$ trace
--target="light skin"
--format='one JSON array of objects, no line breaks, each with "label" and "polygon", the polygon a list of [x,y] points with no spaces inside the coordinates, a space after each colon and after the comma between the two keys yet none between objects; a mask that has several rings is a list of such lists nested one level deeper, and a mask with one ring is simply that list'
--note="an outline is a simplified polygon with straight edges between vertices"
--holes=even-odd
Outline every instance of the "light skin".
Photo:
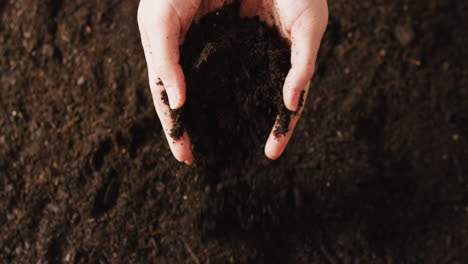
[{"label": "light skin", "polygon": [[[173,124],[170,114],[170,108],[177,109],[184,105],[186,98],[186,85],[183,72],[179,62],[179,45],[183,43],[184,36],[193,22],[198,20],[208,13],[220,8],[232,2],[232,0],[141,0],[138,12],[138,21],[149,74],[150,86],[155,107],[163,128],[171,150],[177,160],[189,164],[194,161],[189,137],[186,131],[179,140],[172,139],[169,134]],[[240,17],[253,17],[258,16],[263,22],[276,27],[281,36],[287,40],[291,46],[291,68],[286,78],[283,89],[284,102],[287,108],[292,111],[298,111],[297,115],[292,116],[288,134],[278,136],[274,135],[273,130],[270,134],[265,147],[265,155],[271,159],[276,159],[282,154],[288,143],[298,120],[303,109],[299,109],[300,94],[305,91],[304,99],[306,98],[310,85],[321,40],[328,22],[328,8],[326,0],[241,0]],[[165,105],[161,98],[161,93],[164,89],[167,93],[170,106]]]}]

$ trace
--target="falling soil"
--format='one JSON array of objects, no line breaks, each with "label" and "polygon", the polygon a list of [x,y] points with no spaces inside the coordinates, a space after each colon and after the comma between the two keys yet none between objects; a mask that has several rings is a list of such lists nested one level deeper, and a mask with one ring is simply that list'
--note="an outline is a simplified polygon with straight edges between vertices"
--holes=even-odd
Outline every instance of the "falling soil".
[{"label": "falling soil", "polygon": [[281,105],[281,87],[288,69],[288,48],[275,32],[254,19],[240,19],[229,9],[212,14],[192,27],[181,50],[181,63],[186,73],[188,98],[185,107],[173,115],[191,136],[197,161],[193,167],[178,163],[171,154],[153,106],[136,18],[138,1],[104,0],[53,1],[7,0],[0,3],[0,263],[466,263],[468,259],[468,62],[467,1],[330,1],[330,22],[320,50],[316,71],[302,116],[286,151],[280,159],[272,162],[263,156],[263,147],[277,115],[285,110]]}]

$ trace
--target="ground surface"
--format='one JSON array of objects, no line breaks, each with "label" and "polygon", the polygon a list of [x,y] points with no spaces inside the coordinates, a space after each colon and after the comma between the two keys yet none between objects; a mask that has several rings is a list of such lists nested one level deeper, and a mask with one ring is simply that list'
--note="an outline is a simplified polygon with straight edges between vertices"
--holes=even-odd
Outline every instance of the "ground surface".
[{"label": "ground surface", "polygon": [[0,263],[11,263],[466,263],[468,256],[468,126],[467,5],[465,1],[330,1],[331,22],[322,48],[317,71],[302,119],[284,156],[274,163],[260,157],[245,160],[245,166],[226,174],[221,168],[208,173],[200,167],[187,167],[176,162],[169,151],[154,111],[147,82],[147,74],[135,18],[138,1],[103,0],[49,1],[18,0],[0,2]]}]

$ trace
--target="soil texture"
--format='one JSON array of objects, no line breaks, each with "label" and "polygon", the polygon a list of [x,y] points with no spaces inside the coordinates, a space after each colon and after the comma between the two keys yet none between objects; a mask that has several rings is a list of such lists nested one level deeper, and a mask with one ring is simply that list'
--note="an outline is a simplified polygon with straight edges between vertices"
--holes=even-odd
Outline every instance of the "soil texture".
[{"label": "soil texture", "polygon": [[179,128],[186,128],[193,142],[195,157],[199,167],[209,166],[218,171],[219,176],[231,168],[248,170],[251,166],[243,163],[247,161],[256,163],[263,154],[265,143],[278,115],[279,125],[275,130],[278,137],[288,131],[290,117],[293,113],[286,109],[283,102],[282,89],[286,75],[290,68],[290,49],[286,42],[281,39],[275,29],[268,27],[256,19],[240,19],[237,5],[232,5],[207,16],[189,30],[181,50],[181,64],[186,76],[188,90],[186,106],[180,112],[180,117],[174,117],[183,125],[175,124]]},{"label": "soil texture", "polygon": [[375,1],[329,1],[331,19],[322,44],[314,77],[301,120],[284,155],[274,162],[263,157],[263,145],[281,107],[281,86],[288,67],[288,48],[273,30],[252,19],[241,20],[230,10],[218,11],[192,27],[181,50],[181,63],[186,73],[188,98],[186,106],[177,114],[193,139],[197,165],[189,166],[178,163],[171,154],[153,106],[136,18],[138,1],[108,0],[3,0],[0,6],[0,263],[425,263],[468,263],[468,61],[467,2],[455,0]]}]

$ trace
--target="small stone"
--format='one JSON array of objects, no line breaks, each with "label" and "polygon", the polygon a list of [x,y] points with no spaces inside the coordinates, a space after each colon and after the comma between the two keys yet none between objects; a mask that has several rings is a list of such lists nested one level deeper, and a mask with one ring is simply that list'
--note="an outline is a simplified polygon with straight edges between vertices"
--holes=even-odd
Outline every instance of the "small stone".
[{"label": "small stone", "polygon": [[92,32],[92,28],[88,25],[86,26],[85,27],[85,33],[87,34],[91,34]]},{"label": "small stone", "polygon": [[5,192],[7,193],[11,192],[14,188],[15,187],[11,184],[9,184],[5,186]]},{"label": "small stone", "polygon": [[15,215],[13,214],[7,214],[7,220],[10,221],[14,220],[15,219]]},{"label": "small stone", "polygon": [[415,35],[414,30],[411,24],[405,24],[403,25],[397,25],[394,32],[395,36],[402,46],[406,46],[408,45],[415,39]]},{"label": "small stone", "polygon": [[338,138],[342,138],[343,137],[343,133],[341,131],[337,131],[336,134]]},{"label": "small stone", "polygon": [[77,85],[80,86],[82,86],[85,82],[85,78],[82,76],[80,76],[77,81]]},{"label": "small stone", "polygon": [[58,213],[59,209],[60,208],[56,205],[52,203],[50,203],[45,207],[50,211],[51,211],[55,213]]},{"label": "small stone", "polygon": [[54,47],[52,45],[48,44],[44,44],[42,47],[42,51],[41,51],[43,56],[48,57],[53,57],[55,52]]}]

